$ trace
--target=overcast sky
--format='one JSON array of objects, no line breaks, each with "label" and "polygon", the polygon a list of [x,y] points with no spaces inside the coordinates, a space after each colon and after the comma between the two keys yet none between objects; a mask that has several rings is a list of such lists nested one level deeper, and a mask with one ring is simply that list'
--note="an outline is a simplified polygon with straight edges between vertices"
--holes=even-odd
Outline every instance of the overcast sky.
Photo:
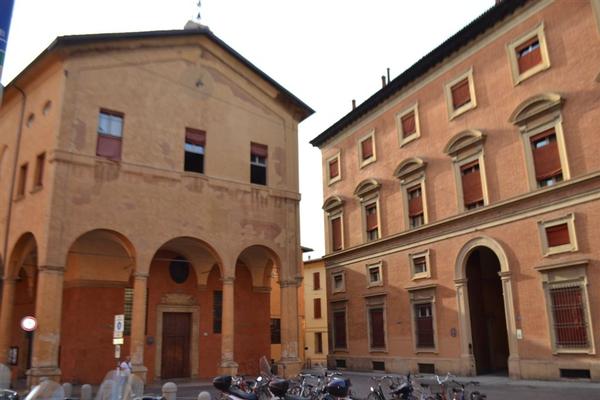
[{"label": "overcast sky", "polygon": [[[315,250],[311,255],[313,259],[324,254],[321,158],[319,150],[307,143],[350,111],[352,98],[360,104],[381,87],[381,77],[390,67],[392,79],[494,4],[494,0],[256,0],[201,0],[201,21],[230,46],[314,109],[316,113],[299,125],[300,158],[301,224],[302,244]],[[196,0],[15,0],[2,81],[6,85],[58,36],[73,34],[179,29],[197,14]]]}]

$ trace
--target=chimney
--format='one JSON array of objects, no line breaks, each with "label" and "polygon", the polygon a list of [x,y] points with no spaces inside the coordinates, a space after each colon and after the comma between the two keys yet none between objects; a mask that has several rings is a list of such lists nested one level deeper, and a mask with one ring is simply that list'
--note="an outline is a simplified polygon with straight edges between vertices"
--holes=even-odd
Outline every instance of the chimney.
[{"label": "chimney", "polygon": [[386,85],[386,78],[383,74],[381,77],[382,83],[382,87],[385,87]]},{"label": "chimney", "polygon": [[354,99],[352,99],[352,109],[353,111],[356,107],[356,100]]}]

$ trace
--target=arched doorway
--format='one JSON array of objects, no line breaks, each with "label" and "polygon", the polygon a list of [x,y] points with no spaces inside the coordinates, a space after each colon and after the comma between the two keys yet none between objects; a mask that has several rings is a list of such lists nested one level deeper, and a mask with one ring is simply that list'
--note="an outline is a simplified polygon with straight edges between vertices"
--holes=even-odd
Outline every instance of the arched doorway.
[{"label": "arched doorway", "polygon": [[472,342],[472,352],[475,362],[476,374],[503,373],[508,373],[509,346],[502,285],[501,279],[499,274],[501,270],[499,259],[493,251],[486,247],[480,246],[473,249],[468,256],[465,267],[466,272]]}]

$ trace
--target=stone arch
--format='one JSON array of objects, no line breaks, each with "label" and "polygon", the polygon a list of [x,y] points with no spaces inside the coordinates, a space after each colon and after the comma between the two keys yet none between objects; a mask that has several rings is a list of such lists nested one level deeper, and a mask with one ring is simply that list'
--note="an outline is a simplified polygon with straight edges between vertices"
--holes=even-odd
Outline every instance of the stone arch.
[{"label": "stone arch", "polygon": [[486,136],[481,131],[473,129],[469,129],[460,132],[454,135],[447,143],[443,150],[447,155],[453,156],[464,150],[473,146],[478,146],[482,145],[484,141]]},{"label": "stone arch", "polygon": [[277,252],[266,245],[260,244],[255,244],[245,247],[239,254],[236,261],[236,264],[240,262],[248,268],[252,277],[252,285],[256,288],[266,288],[270,287],[270,281],[273,269],[277,269],[281,277],[285,276],[281,270],[281,258]]},{"label": "stone arch", "polygon": [[424,170],[427,164],[424,160],[418,157],[411,157],[400,162],[394,171],[393,176],[398,179],[403,179],[407,176],[420,172]]},{"label": "stone arch", "polygon": [[7,267],[5,272],[5,276],[10,279],[17,279],[21,267],[26,261],[32,257],[36,258],[34,263],[37,267],[37,252],[38,246],[37,241],[33,233],[27,232],[21,235],[14,245],[9,257]]},{"label": "stone arch", "polygon": [[381,183],[380,183],[376,180],[371,178],[361,181],[356,187],[354,193],[355,196],[360,198],[362,197],[366,194],[377,190],[381,187]]},{"label": "stone arch", "polygon": [[509,122],[516,125],[521,125],[533,118],[535,118],[542,114],[550,113],[561,108],[565,100],[557,93],[548,92],[536,95],[529,98],[520,103],[509,117]]},{"label": "stone arch", "polygon": [[508,365],[510,377],[520,377],[518,346],[516,334],[516,321],[511,279],[511,273],[508,258],[501,244],[493,238],[486,236],[479,236],[468,241],[460,250],[456,258],[455,269],[455,283],[458,307],[458,314],[461,332],[460,336],[461,358],[461,373],[467,375],[473,375],[475,371],[475,362],[472,352],[472,337],[469,304],[467,288],[466,265],[470,255],[478,248],[486,248],[492,251],[496,256],[500,265],[500,277],[502,286],[505,316],[507,328],[509,352]]}]

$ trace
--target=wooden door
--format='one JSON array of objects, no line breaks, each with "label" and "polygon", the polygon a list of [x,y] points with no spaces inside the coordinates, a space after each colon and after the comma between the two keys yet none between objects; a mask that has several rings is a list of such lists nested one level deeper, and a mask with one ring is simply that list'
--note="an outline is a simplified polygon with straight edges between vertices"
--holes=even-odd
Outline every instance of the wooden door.
[{"label": "wooden door", "polygon": [[161,368],[161,378],[164,379],[190,377],[190,343],[191,321],[191,313],[163,313],[162,355]]}]

